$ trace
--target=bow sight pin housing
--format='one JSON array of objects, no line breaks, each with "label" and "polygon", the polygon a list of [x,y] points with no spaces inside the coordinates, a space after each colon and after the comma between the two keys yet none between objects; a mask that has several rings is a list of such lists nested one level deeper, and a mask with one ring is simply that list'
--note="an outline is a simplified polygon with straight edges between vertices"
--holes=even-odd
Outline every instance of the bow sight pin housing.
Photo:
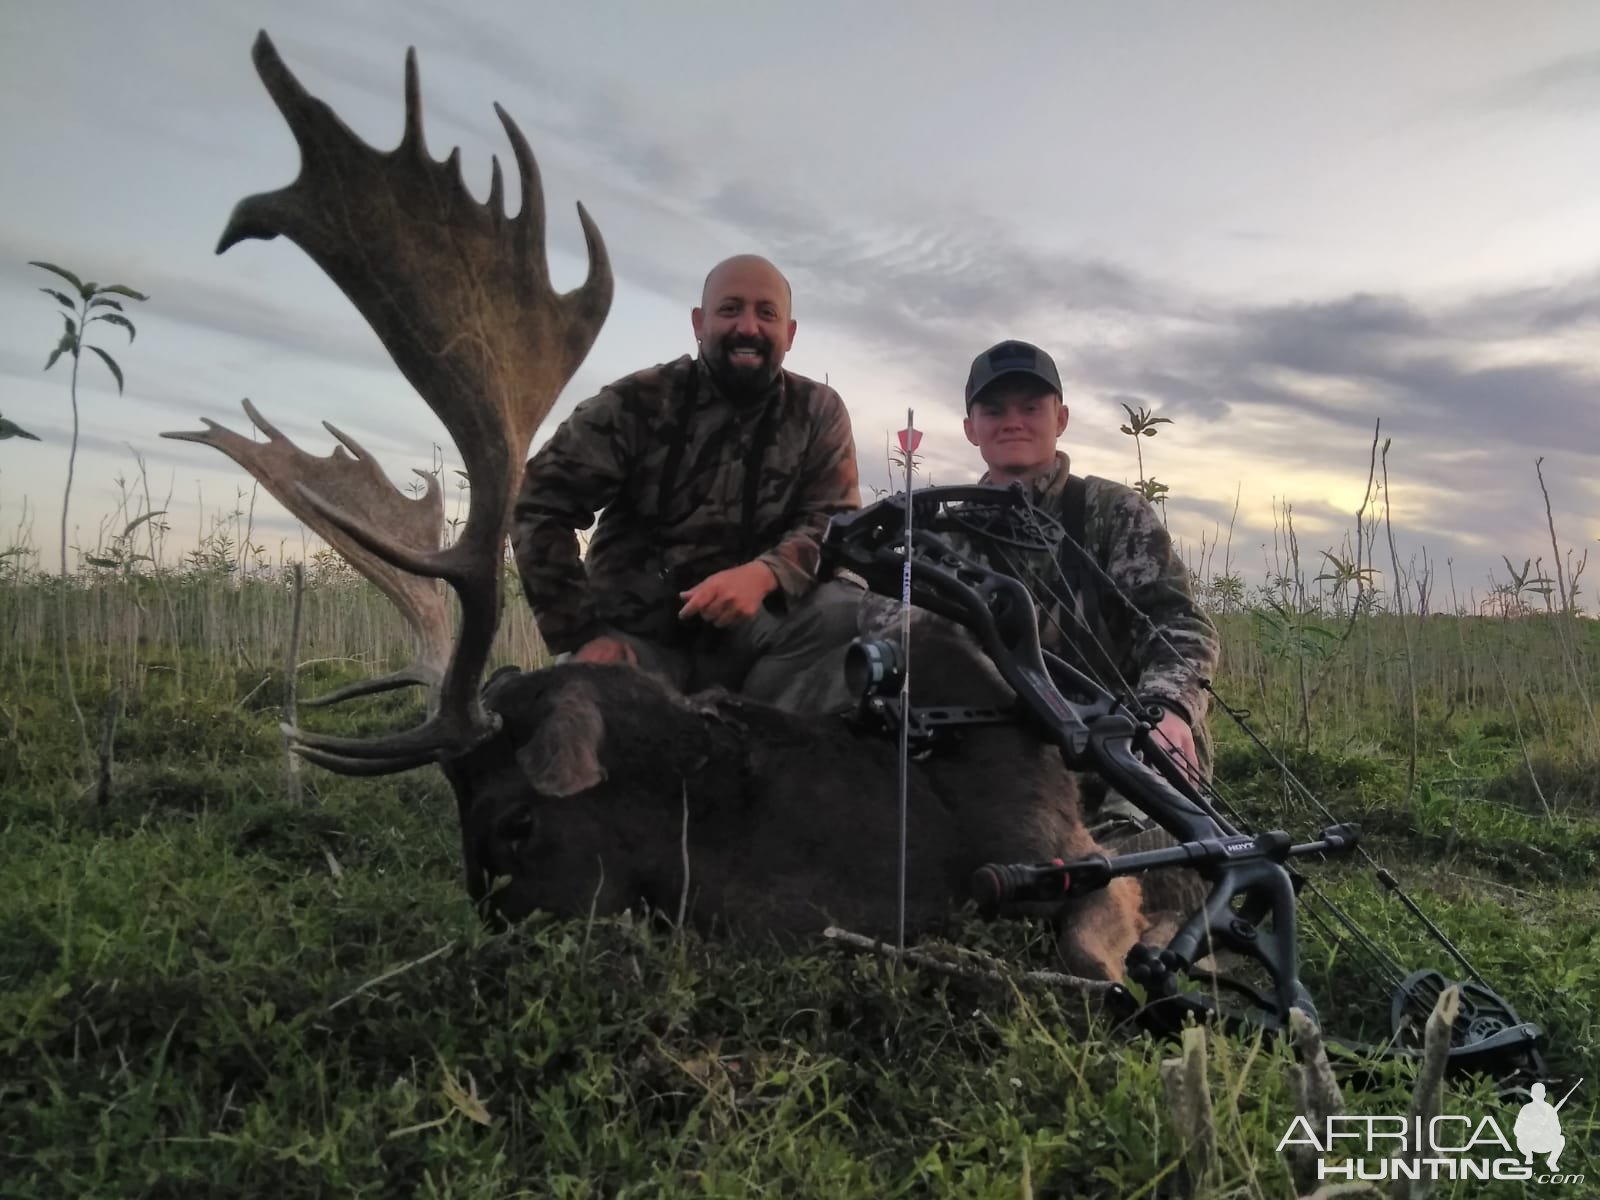
[{"label": "bow sight pin housing", "polygon": [[854,640],[846,650],[844,669],[847,686],[853,695],[864,701],[871,697],[887,697],[897,694],[902,688],[905,677],[905,664],[901,648],[890,639],[861,637]]}]

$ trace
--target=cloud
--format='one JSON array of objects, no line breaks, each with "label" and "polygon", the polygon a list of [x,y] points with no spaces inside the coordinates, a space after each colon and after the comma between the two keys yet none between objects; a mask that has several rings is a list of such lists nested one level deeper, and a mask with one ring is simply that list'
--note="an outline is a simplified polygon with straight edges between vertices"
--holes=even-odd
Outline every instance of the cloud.
[{"label": "cloud", "polygon": [[1583,332],[1585,327],[1600,323],[1600,270],[1544,286],[1514,289],[1472,299],[1460,304],[1451,315],[1464,335],[1500,338]]},{"label": "cloud", "polygon": [[[1196,331],[1157,331],[1142,338],[1131,353],[1091,346],[1078,357],[1091,388],[1146,398],[1165,413],[1213,420],[1257,411],[1270,419],[1267,428],[1252,435],[1266,449],[1274,418],[1313,417],[1352,433],[1370,428],[1374,416],[1382,416],[1387,429],[1415,438],[1417,443],[1555,449],[1574,445],[1600,446],[1600,411],[1591,400],[1600,378],[1590,358],[1576,351],[1561,357],[1560,347],[1546,349],[1540,359],[1508,365],[1480,365],[1487,315],[1498,312],[1505,321],[1498,334],[1505,342],[1538,329],[1549,298],[1520,294],[1486,297],[1434,313],[1402,298],[1358,295],[1332,302],[1241,309]],[[1562,304],[1571,310],[1600,306],[1600,288],[1574,285],[1562,290]]]},{"label": "cloud", "polygon": [[1530,109],[1568,113],[1579,113],[1600,107],[1600,50],[1587,50],[1558,58],[1501,80],[1472,94],[1469,100],[1472,107],[1490,110],[1515,110]]}]

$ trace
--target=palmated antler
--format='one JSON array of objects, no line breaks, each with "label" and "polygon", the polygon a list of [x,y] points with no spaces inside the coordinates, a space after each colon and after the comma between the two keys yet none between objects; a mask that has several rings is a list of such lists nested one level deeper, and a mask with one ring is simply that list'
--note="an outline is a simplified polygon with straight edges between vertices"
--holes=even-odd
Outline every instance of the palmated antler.
[{"label": "palmated antler", "polygon": [[[271,440],[256,445],[213,425],[205,434],[170,434],[222,448],[405,609],[425,645],[417,675],[438,674],[426,722],[403,733],[372,739],[342,738],[289,730],[296,751],[333,770],[362,774],[388,773],[461,754],[498,728],[477,693],[501,611],[500,569],[510,505],[532,435],[591,347],[609,309],[614,283],[600,235],[580,203],[577,209],[588,247],[589,278],[565,295],[553,291],[545,258],[543,194],[533,156],[516,123],[496,104],[515,157],[522,193],[520,212],[506,216],[500,167],[494,159],[488,202],[474,201],[461,178],[458,150],[442,163],[429,157],[424,142],[415,51],[408,49],[405,73],[405,131],[396,149],[382,153],[361,140],[293,76],[263,31],[253,47],[253,62],[302,151],[301,173],[288,187],[248,197],[237,205],[218,245],[219,254],[245,238],[289,237],[317,263],[364,315],[400,369],[448,430],[472,481],[468,517],[457,543],[441,550],[436,516],[431,530],[423,513],[439,513],[436,487],[416,508],[405,508],[374,462],[336,431],[357,457],[314,458],[294,448],[250,412]],[[461,628],[440,670],[438,630],[420,580],[404,581],[407,575],[446,580],[461,598]]]},{"label": "palmated antler", "polygon": [[250,420],[268,438],[264,443],[252,440],[205,418],[206,432],[165,433],[161,436],[205,444],[222,451],[252,474],[297,518],[319,531],[348,562],[380,588],[401,611],[422,645],[415,665],[382,678],[358,683],[301,703],[315,706],[413,684],[440,687],[451,652],[452,634],[445,602],[437,582],[401,569],[372,553],[338,526],[328,522],[307,497],[315,493],[368,526],[386,530],[398,540],[420,552],[438,551],[442,529],[443,499],[437,478],[426,472],[415,472],[427,482],[424,495],[413,500],[392,485],[378,464],[359,444],[328,422],[323,425],[341,442],[328,457],[315,457],[302,450],[275,428],[247,398],[242,404]]}]

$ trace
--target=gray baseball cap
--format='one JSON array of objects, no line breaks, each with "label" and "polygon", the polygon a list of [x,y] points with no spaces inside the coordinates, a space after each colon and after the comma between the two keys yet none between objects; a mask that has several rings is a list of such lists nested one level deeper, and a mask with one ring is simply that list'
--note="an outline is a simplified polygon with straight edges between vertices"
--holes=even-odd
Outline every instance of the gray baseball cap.
[{"label": "gray baseball cap", "polygon": [[1008,340],[999,343],[977,356],[972,365],[966,386],[966,405],[969,412],[975,398],[993,382],[1002,377],[1017,374],[1028,375],[1044,383],[1057,395],[1061,395],[1063,390],[1057,368],[1049,355],[1037,347],[1021,341]]}]

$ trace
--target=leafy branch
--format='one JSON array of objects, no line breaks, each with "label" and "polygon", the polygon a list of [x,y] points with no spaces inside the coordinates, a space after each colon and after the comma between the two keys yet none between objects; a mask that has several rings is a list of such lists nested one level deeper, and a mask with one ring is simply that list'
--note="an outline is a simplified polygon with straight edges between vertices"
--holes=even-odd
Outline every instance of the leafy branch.
[{"label": "leafy branch", "polygon": [[0,415],[0,440],[19,438],[37,441],[41,440],[35,435],[8,419]]},{"label": "leafy branch", "polygon": [[1156,437],[1158,425],[1173,423],[1172,419],[1157,416],[1142,406],[1136,411],[1124,401],[1122,405],[1128,416],[1128,423],[1119,427],[1121,432],[1134,438],[1139,472],[1139,479],[1135,487],[1149,503],[1161,505],[1164,514],[1165,498],[1169,491],[1168,486],[1146,477],[1142,461],[1142,437]]}]

